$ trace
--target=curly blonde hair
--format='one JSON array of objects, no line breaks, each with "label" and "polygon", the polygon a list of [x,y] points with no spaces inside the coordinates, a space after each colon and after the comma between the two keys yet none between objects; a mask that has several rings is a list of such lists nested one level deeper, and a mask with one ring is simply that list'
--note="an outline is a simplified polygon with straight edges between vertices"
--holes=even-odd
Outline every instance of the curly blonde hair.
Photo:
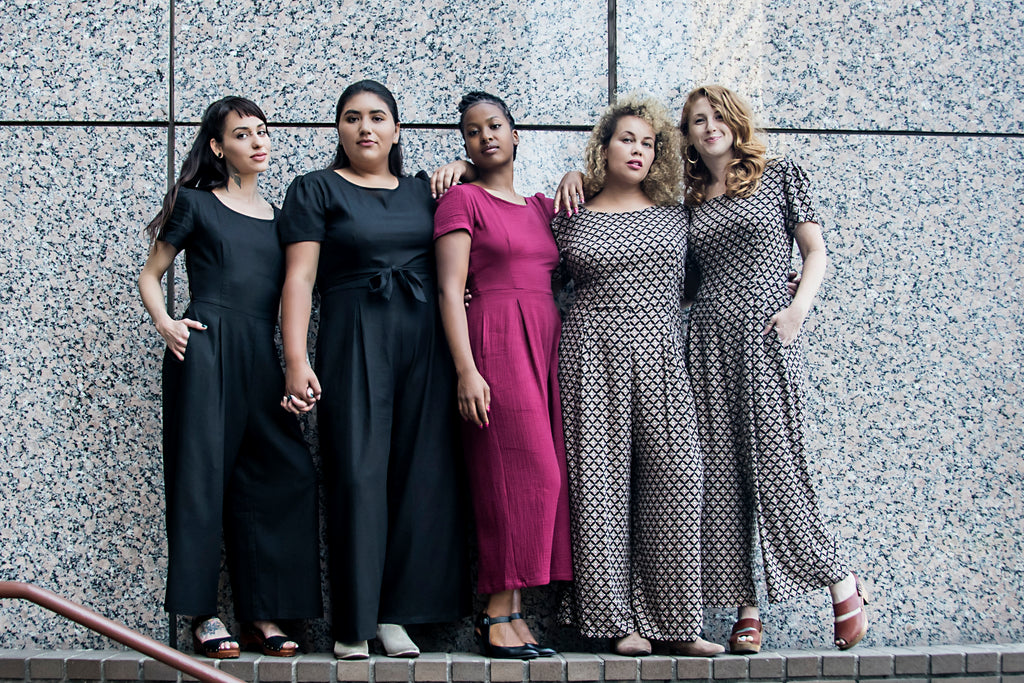
[{"label": "curly blonde hair", "polygon": [[699,99],[706,98],[713,109],[720,114],[733,136],[733,150],[735,158],[730,162],[726,172],[726,196],[748,198],[758,189],[767,160],[765,143],[759,139],[760,130],[754,125],[754,115],[749,105],[735,93],[721,85],[706,85],[694,89],[688,94],[682,113],[679,127],[683,138],[682,150],[685,188],[684,203],[689,206],[699,205],[707,199],[706,189],[713,179],[709,170],[688,140],[690,114]]},{"label": "curly blonde hair", "polygon": [[677,203],[681,194],[682,164],[678,152],[681,142],[679,132],[671,120],[665,107],[652,98],[634,94],[626,97],[607,108],[593,129],[585,151],[586,170],[583,183],[585,198],[592,198],[605,187],[607,166],[604,154],[621,118],[629,116],[635,116],[647,122],[655,132],[655,157],[648,174],[641,183],[641,188],[650,200],[659,205],[669,205]]}]

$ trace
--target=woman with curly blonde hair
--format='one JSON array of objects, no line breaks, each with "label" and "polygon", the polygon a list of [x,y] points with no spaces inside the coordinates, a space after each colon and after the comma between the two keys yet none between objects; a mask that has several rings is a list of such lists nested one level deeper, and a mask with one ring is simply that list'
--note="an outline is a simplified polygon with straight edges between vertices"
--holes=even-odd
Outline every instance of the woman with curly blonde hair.
[{"label": "woman with curly blonde hair", "polygon": [[615,653],[640,656],[651,652],[651,640],[664,641],[676,654],[709,656],[724,649],[701,639],[702,615],[700,535],[701,468],[691,390],[685,370],[681,300],[686,249],[685,212],[678,203],[681,174],[679,136],[662,105],[648,98],[631,97],[608,109],[594,128],[586,152],[585,207],[570,216],[557,215],[552,225],[564,263],[576,286],[576,299],[563,323],[559,370],[569,481],[574,584],[563,605],[562,621],[575,625],[584,636],[612,638]]},{"label": "woman with curly blonde hair", "polygon": [[[826,586],[830,590],[835,614],[834,643],[843,650],[863,639],[867,626],[860,586],[840,556],[836,537],[825,529],[805,459],[801,401],[803,365],[799,333],[824,275],[827,259],[819,220],[806,174],[791,160],[767,160],[764,144],[757,140],[751,108],[723,86],[711,85],[694,89],[687,98],[680,127],[685,138],[685,201],[690,210],[688,237],[691,263],[703,274],[690,315],[687,347],[690,378],[694,391],[706,494],[703,512],[704,598],[707,605],[741,605],[729,642],[732,653],[758,653],[762,635],[751,563],[753,543],[759,542],[769,602],[781,601]],[[794,241],[802,257],[802,280],[793,299],[786,288]]]}]

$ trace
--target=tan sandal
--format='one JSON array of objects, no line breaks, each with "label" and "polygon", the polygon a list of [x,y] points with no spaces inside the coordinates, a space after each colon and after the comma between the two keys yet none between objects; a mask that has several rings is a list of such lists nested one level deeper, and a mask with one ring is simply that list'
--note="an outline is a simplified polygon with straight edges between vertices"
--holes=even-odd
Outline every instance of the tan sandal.
[{"label": "tan sandal", "polygon": [[833,611],[836,618],[847,615],[853,615],[841,621],[834,621],[834,643],[841,650],[847,650],[858,644],[867,633],[868,624],[865,606],[868,602],[866,592],[859,578],[853,573],[856,584],[856,590],[854,594],[838,603],[833,603]]},{"label": "tan sandal", "polygon": [[638,657],[647,656],[652,653],[652,646],[650,641],[642,636],[636,631],[624,637],[613,640],[612,647],[613,652],[618,655],[630,657]]},{"label": "tan sandal", "polygon": [[680,656],[693,657],[712,657],[725,651],[725,648],[721,645],[707,641],[699,637],[691,641],[676,641],[668,643],[668,647],[671,654]]},{"label": "tan sandal", "polygon": [[734,654],[756,654],[761,650],[763,625],[759,619],[750,617],[737,620],[733,626],[728,642],[730,652]]}]

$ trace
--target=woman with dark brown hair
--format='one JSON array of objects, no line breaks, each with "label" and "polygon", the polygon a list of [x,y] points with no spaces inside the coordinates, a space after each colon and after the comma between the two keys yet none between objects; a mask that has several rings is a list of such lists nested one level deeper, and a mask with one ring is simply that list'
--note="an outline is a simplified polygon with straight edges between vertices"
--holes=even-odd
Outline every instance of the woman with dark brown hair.
[{"label": "woman with dark brown hair", "polygon": [[[361,80],[344,89],[335,107],[338,141],[332,166],[297,177],[287,191],[279,229],[286,252],[286,275],[282,301],[282,326],[287,388],[282,405],[295,414],[316,407],[327,498],[329,572],[335,656],[343,660],[368,658],[368,640],[376,636],[390,657],[416,657],[420,652],[404,625],[455,620],[462,614],[464,539],[460,516],[458,464],[460,452],[455,433],[454,374],[438,312],[433,237],[434,201],[426,180],[403,174],[398,106],[392,93],[379,81]],[[306,356],[313,287],[321,296],[315,372]]]},{"label": "woman with dark brown hair", "polygon": [[[318,617],[321,610],[314,467],[296,421],[276,408],[284,385],[274,339],[285,262],[276,232],[277,210],[258,193],[257,178],[269,165],[270,141],[265,114],[252,101],[230,96],[209,105],[176,185],[168,192],[161,211],[147,228],[153,246],[138,281],[143,303],[167,346],[163,367],[164,411],[163,451],[167,507],[168,575],[165,607],[169,612],[194,616],[192,631],[196,652],[214,658],[239,657],[239,643],[216,616],[223,533],[237,618],[243,623],[242,638],[271,656],[295,656],[299,645],[283,633],[274,620]],[[182,319],[175,320],[165,308],[161,279],[180,250],[185,250],[191,300]]]}]

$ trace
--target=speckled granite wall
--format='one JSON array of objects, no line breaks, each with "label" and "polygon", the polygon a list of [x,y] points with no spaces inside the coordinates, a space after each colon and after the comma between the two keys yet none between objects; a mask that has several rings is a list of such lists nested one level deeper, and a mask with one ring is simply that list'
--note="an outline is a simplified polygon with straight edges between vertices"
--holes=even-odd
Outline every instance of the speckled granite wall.
[{"label": "speckled granite wall", "polygon": [[[327,164],[334,146],[334,131],[309,125],[331,121],[339,89],[356,77],[376,77],[394,88],[406,119],[429,127],[404,133],[408,171],[432,167],[459,154],[458,134],[435,126],[453,121],[456,98],[466,89],[482,87],[506,95],[520,122],[542,128],[523,132],[518,175],[520,192],[550,191],[564,170],[578,165],[586,133],[557,126],[587,126],[608,99],[607,2],[544,0],[485,7],[429,0],[385,3],[176,0],[173,73],[167,2],[66,4],[12,0],[0,30],[0,364],[0,579],[25,580],[50,588],[163,640],[170,634],[161,606],[165,563],[159,442],[159,340],[137,299],[134,282],[147,250],[140,233],[165,188],[171,82],[177,122],[196,121],[207,102],[230,91],[252,96],[276,122],[274,162],[263,186],[278,201],[292,176]],[[618,92],[647,89],[678,110],[688,88],[717,80],[748,94],[763,113],[773,151],[797,157],[815,176],[826,217],[832,268],[808,327],[813,465],[825,512],[874,594],[869,645],[1024,641],[1022,454],[1022,321],[1024,150],[1022,15],[1019,1],[896,3],[843,0],[723,3],[618,0],[615,71]],[[30,605],[0,603],[0,646],[95,647],[107,643]],[[765,609],[768,647],[827,646],[831,631],[825,593]],[[418,633],[425,647],[466,650],[471,646],[464,625]],[[570,648],[598,647],[542,620],[539,630]],[[731,615],[716,610],[707,614],[707,636],[724,641]],[[527,597],[529,611],[549,617],[551,591]],[[180,124],[173,145],[180,157],[195,128]],[[308,644],[326,650],[325,624],[310,627]]]}]

